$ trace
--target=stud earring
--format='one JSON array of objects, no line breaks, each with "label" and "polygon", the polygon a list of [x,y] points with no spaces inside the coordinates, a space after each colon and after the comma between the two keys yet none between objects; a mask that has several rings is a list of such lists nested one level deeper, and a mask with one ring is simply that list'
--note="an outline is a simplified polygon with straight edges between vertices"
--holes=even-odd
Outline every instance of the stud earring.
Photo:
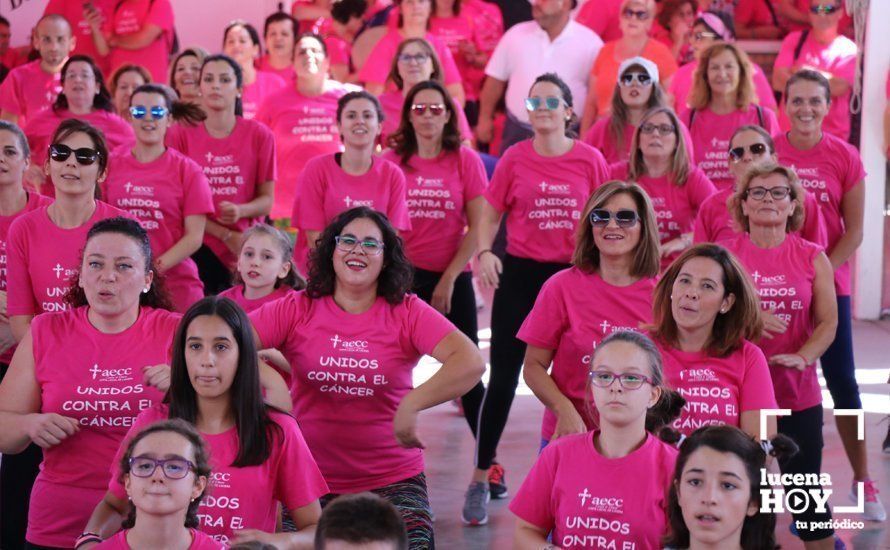
[{"label": "stud earring", "polygon": [[151,287],[148,287],[144,288],[142,292],[143,294],[147,294],[149,292],[150,288]]}]

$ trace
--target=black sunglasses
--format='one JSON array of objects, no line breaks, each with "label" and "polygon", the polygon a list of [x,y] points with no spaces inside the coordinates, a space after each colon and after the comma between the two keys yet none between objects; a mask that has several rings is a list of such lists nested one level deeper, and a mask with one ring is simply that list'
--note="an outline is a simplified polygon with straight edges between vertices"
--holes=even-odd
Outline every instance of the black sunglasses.
[{"label": "black sunglasses", "polygon": [[93,164],[102,156],[99,151],[89,148],[79,148],[75,150],[64,144],[52,144],[49,148],[49,153],[50,157],[53,161],[62,162],[66,161],[73,153],[77,163],[84,166],[88,166]]},{"label": "black sunglasses", "polygon": [[[761,156],[767,152],[767,146],[762,143],[756,143],[747,147],[747,150],[754,156]],[[729,156],[733,162],[738,162],[743,158],[746,147],[736,147],[729,150]]]},{"label": "black sunglasses", "polygon": [[606,227],[613,217],[620,228],[628,228],[632,227],[638,222],[639,218],[637,212],[629,209],[620,209],[615,212],[602,208],[598,208],[592,210],[589,216],[590,222],[593,226]]}]

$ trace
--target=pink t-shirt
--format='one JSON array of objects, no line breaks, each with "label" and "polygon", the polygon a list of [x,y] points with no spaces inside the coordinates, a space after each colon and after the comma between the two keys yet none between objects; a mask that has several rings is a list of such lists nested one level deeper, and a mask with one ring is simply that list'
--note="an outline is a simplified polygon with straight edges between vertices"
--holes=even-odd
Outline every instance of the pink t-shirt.
[{"label": "pink t-shirt", "polygon": [[671,388],[679,392],[687,401],[679,418],[673,423],[673,427],[687,436],[700,427],[708,425],[729,425],[739,427],[741,412],[765,409],[773,409],[777,406],[767,360],[759,347],[745,340],[739,348],[725,357],[715,357],[703,352],[685,352],[657,341],[664,363],[665,374]]},{"label": "pink t-shirt", "polygon": [[508,508],[519,518],[539,528],[551,530],[552,542],[562,548],[656,549],[662,547],[661,540],[668,530],[666,511],[667,499],[678,450],[649,434],[641,447],[622,458],[607,458],[600,454],[593,443],[593,432],[563,437],[544,448]]},{"label": "pink t-shirt", "polygon": [[[405,98],[401,91],[395,90],[382,93],[379,98],[384,114],[383,127],[380,138],[380,142],[385,148],[387,145],[387,141],[388,136],[396,132],[400,125]],[[453,110],[458,118],[458,127],[462,140],[472,142],[473,138],[473,133],[470,127],[464,111],[455,100],[453,103]]]},{"label": "pink t-shirt", "polygon": [[[216,541],[210,536],[202,532],[195,529],[189,529],[192,536],[192,544],[189,546],[189,550],[224,550],[226,546]],[[128,530],[124,530],[117,533],[97,546],[96,549],[107,550],[131,550],[126,537]]]},{"label": "pink t-shirt", "polygon": [[[687,99],[692,89],[693,77],[699,61],[694,60],[680,67],[674,75],[669,90],[675,101],[675,111],[687,110]],[[761,67],[757,63],[752,63],[753,72],[752,77],[757,97],[761,106],[776,111],[778,107],[772,87]]]},{"label": "pink t-shirt", "polygon": [[[765,311],[774,310],[775,315],[789,324],[787,330],[770,338],[762,338],[758,343],[767,358],[780,354],[796,353],[810,338],[814,330],[813,290],[815,279],[815,259],[822,251],[822,247],[807,241],[794,234],[788,236],[780,246],[766,250],[755,245],[748,234],[738,234],[724,245],[742,262],[758,291],[761,306]],[[777,365],[769,365],[778,407],[799,411],[818,405],[822,400],[815,362],[802,371]]]},{"label": "pink t-shirt", "polygon": [[[285,80],[288,86],[295,85],[296,75],[292,65],[289,65],[284,68],[280,69],[275,68],[270,64],[268,55],[263,55],[256,64],[256,68],[260,71],[269,73],[273,73]],[[330,56],[330,48],[329,50],[329,58]]]},{"label": "pink t-shirt", "polygon": [[577,11],[576,21],[586,26],[592,30],[605,42],[613,41],[621,38],[620,21],[620,16],[621,6],[624,0],[601,0],[593,1],[589,0]]},{"label": "pink t-shirt", "polygon": [[508,149],[498,163],[485,198],[498,212],[507,213],[507,252],[511,255],[543,262],[569,263],[574,249],[576,228],[587,200],[593,191],[608,179],[608,166],[600,152],[586,144],[576,140],[568,153],[554,157],[544,157],[535,151],[530,139],[519,142]]},{"label": "pink t-shirt", "polygon": [[51,108],[58,94],[62,91],[60,77],[60,73],[50,74],[44,72],[40,65],[39,59],[12,69],[0,85],[0,110],[19,116],[18,125],[24,129],[32,118],[36,115]]},{"label": "pink t-shirt", "polygon": [[685,109],[681,115],[682,120],[688,126],[693,144],[696,164],[713,183],[718,190],[733,186],[734,178],[729,169],[729,144],[734,131],[742,125],[759,125],[772,135],[777,131],[778,125],[775,113],[768,108],[760,108],[760,115],[756,105],[750,105],[747,111],[737,111],[724,115],[717,115],[708,108],[693,111]]},{"label": "pink t-shirt", "polygon": [[286,286],[281,286],[265,296],[257,299],[249,299],[244,296],[244,285],[240,284],[220,292],[217,296],[221,298],[223,297],[231,299],[241,307],[245,312],[249,313],[270,302],[284,297],[297,291]]},{"label": "pink t-shirt", "polygon": [[[489,44],[477,30],[473,20],[479,15],[479,10],[472,7],[467,10],[462,4],[460,14],[452,17],[442,17],[434,16],[430,18],[429,32],[444,43],[450,51],[461,77],[468,101],[477,99],[485,76],[484,67],[477,67],[468,62],[460,50],[461,43],[469,43],[478,51],[485,52]],[[491,47],[486,53],[491,53],[495,48]]]},{"label": "pink t-shirt", "polygon": [[[40,207],[48,206],[52,201],[47,197],[31,192],[28,196],[27,202],[24,209],[9,216],[0,216],[0,291],[7,292],[7,275],[8,271],[7,254],[7,243],[10,226],[17,218]],[[9,365],[16,347],[14,344],[12,347],[0,355],[0,363]]]},{"label": "pink t-shirt", "polygon": [[[728,210],[727,203],[734,190],[730,188],[725,188],[705,200],[698,210],[694,228],[694,243],[719,242],[733,238],[741,229],[737,227]],[[804,223],[799,232],[803,238],[824,248],[827,244],[827,235],[821,210],[813,193],[805,190],[804,203],[805,218]]]},{"label": "pink t-shirt", "polygon": [[[214,540],[223,543],[229,543],[236,531],[243,529],[256,529],[267,532],[275,532],[279,501],[292,511],[313,502],[329,492],[296,421],[291,415],[267,409],[276,429],[271,431],[274,435],[270,457],[260,465],[241,467],[232,466],[238,454],[239,440],[236,426],[220,434],[201,433],[209,448],[212,472],[207,490],[198,510],[199,528]],[[118,481],[120,474],[119,464],[129,441],[144,428],[156,422],[169,419],[169,406],[164,404],[158,404],[139,414],[120,446],[111,465],[108,491],[121,499],[127,498],[124,485]]]},{"label": "pink t-shirt", "polygon": [[[628,286],[618,287],[605,282],[598,274],[586,273],[577,267],[571,267],[552,276],[543,286],[532,309],[521,326],[516,337],[530,345],[555,351],[550,375],[561,392],[571,401],[589,429],[595,427],[585,408],[585,388],[589,370],[591,355],[600,341],[611,333],[621,330],[641,330],[642,324],[651,322],[652,308],[652,295],[656,282],[655,278],[644,278]],[[548,440],[552,437],[558,417],[549,409],[545,409],[541,438]]]},{"label": "pink t-shirt", "polygon": [[[158,258],[180,241],[185,233],[185,217],[193,215],[213,215],[214,207],[206,178],[197,164],[177,150],[169,148],[157,159],[148,163],[141,163],[134,156],[129,148],[120,148],[113,152],[110,159],[108,176],[101,186],[103,199],[113,206],[129,212],[148,233],[154,257]],[[198,275],[197,265],[188,257],[165,272],[165,284],[176,310],[183,313],[194,303],[204,297],[203,284]]]},{"label": "pink t-shirt", "polygon": [[393,433],[393,417],[402,398],[413,388],[412,371],[423,354],[430,354],[445,337],[457,329],[443,316],[415,295],[410,294],[398,305],[389,304],[381,296],[368,311],[360,314],[348,314],[335,303],[332,296],[312,300],[302,291],[263,306],[249,316],[259,336],[262,348],[280,348],[294,370],[294,380],[291,390],[294,401],[294,414],[332,493],[354,493],[381,487],[423,472],[423,455],[420,449],[405,449],[398,444]]},{"label": "pink t-shirt", "polygon": [[[781,48],[774,62],[774,68],[808,67],[823,72],[829,72],[833,77],[845,79],[852,87],[842,96],[833,97],[828,113],[823,122],[823,130],[845,141],[848,139],[850,131],[850,113],[849,104],[855,75],[857,59],[857,48],[855,43],[841,34],[827,45],[818,43],[811,32],[805,41],[798,58],[794,60],[794,50],[800,39],[801,31],[789,33],[783,41]],[[791,129],[783,104],[780,110],[781,125],[783,130]]]},{"label": "pink t-shirt", "polygon": [[77,419],[81,430],[58,445],[43,450],[43,462],[31,494],[27,541],[40,546],[70,548],[75,538],[82,532],[96,504],[103,498],[109,479],[109,466],[121,441],[139,412],[162,400],[163,393],[143,383],[142,368],[169,362],[169,349],[180,315],[162,310],[141,307],[136,323],[120,333],[108,335],[95,329],[87,318],[88,305],[68,312],[40,315],[34,318],[31,325],[36,380],[40,388],[40,413],[53,413]]},{"label": "pink t-shirt", "polygon": [[464,238],[467,226],[466,203],[482,195],[488,185],[484,167],[477,153],[471,149],[461,146],[458,152],[444,152],[434,159],[424,159],[414,155],[406,165],[402,165],[400,157],[390,150],[382,156],[403,169],[407,186],[407,206],[411,222],[411,229],[401,233],[408,259],[418,268],[439,273],[444,272],[456,254]]},{"label": "pink t-shirt", "polygon": [[356,88],[328,80],[326,84],[326,91],[318,97],[308,97],[301,94],[293,87],[286,88],[267,98],[260,107],[255,120],[265,124],[273,133],[277,154],[277,174],[274,203],[270,216],[275,219],[286,218],[292,214],[295,197],[296,182],[307,162],[314,157],[340,151],[341,147],[336,117],[338,99]]},{"label": "pink t-shirt", "polygon": [[63,298],[70,286],[72,276],[79,270],[81,263],[81,254],[86,242],[86,236],[92,225],[101,220],[118,216],[130,217],[128,213],[96,200],[96,209],[88,221],[79,227],[68,229],[59,228],[49,218],[46,205],[20,216],[9,228],[7,253],[8,261],[7,282],[8,286],[7,309],[9,315],[35,315],[46,312],[68,310]]},{"label": "pink t-shirt", "polygon": [[255,117],[260,105],[265,98],[283,89],[288,86],[288,82],[283,78],[275,73],[258,70],[256,73],[256,79],[252,84],[244,86],[242,95],[243,115],[244,118],[250,120]]},{"label": "pink t-shirt", "polygon": [[628,160],[629,150],[635,129],[635,126],[631,124],[625,124],[623,134],[623,142],[619,145],[613,138],[609,127],[610,117],[602,117],[597,120],[584,137],[583,141],[588,144],[598,149],[603,155],[607,163],[611,164]]},{"label": "pink t-shirt", "polygon": [[[106,77],[110,76],[108,57],[99,55],[92,36],[92,28],[84,18],[84,2],[65,0],[50,0],[44,11],[44,15],[55,14],[62,15],[70,24],[77,39],[72,53],[90,56],[100,67]],[[93,7],[99,11],[106,20],[113,14],[116,0],[91,0]]]},{"label": "pink t-shirt", "polygon": [[[385,84],[388,79],[393,59],[400,43],[405,39],[397,28],[390,28],[386,34],[377,42],[358,74],[358,80],[363,83]],[[445,84],[461,84],[461,76],[450,51],[447,46],[429,31],[424,38],[432,45],[438,56],[441,65]]]},{"label": "pink t-shirt", "polygon": [[[827,234],[827,250],[829,255],[845,232],[842,210],[844,195],[865,179],[866,173],[857,150],[841,139],[827,133],[823,133],[823,138],[816,146],[808,150],[800,150],[791,145],[786,134],[774,136],[777,154],[781,163],[795,170],[803,187],[814,194],[822,212]],[[851,292],[850,271],[850,263],[846,262],[835,270],[835,283],[838,296],[849,296]]]},{"label": "pink t-shirt", "polygon": [[149,45],[136,50],[112,47],[109,56],[110,68],[112,72],[124,64],[136,64],[145,67],[151,75],[153,82],[168,82],[168,58],[173,44],[174,32],[174,14],[170,0],[125,0],[118,3],[112,14],[107,17],[105,31],[107,35],[113,34],[120,37],[131,35],[140,31],[147,25],[154,25],[162,29],[161,34]]},{"label": "pink t-shirt", "polygon": [[[701,170],[694,166],[690,166],[686,182],[682,185],[676,185],[669,180],[668,175],[655,178],[647,175],[640,177],[638,183],[649,195],[657,218],[660,243],[662,244],[680,237],[684,234],[692,232],[697,213],[704,202],[717,191],[713,184]],[[628,172],[628,162],[623,162],[611,166],[611,179],[626,180]],[[661,258],[661,269],[665,270],[680,253],[678,252]]]},{"label": "pink t-shirt", "polygon": [[[166,138],[167,145],[185,154],[200,166],[209,183],[213,201],[218,211],[210,218],[217,223],[219,202],[227,201],[241,205],[255,199],[258,186],[265,182],[274,181],[276,176],[275,141],[272,132],[263,124],[238,117],[232,133],[224,138],[214,138],[208,133],[204,124],[192,125],[176,124],[169,128]],[[226,265],[234,266],[236,260],[230,249],[220,240],[205,231],[204,242]],[[261,218],[241,218],[234,224],[224,225],[229,229],[240,232],[259,222]]]}]

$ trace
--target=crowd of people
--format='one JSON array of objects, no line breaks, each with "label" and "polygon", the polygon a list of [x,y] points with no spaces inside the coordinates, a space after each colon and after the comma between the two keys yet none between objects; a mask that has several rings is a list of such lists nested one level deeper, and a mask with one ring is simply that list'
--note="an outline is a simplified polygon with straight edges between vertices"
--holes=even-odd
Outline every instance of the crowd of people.
[{"label": "crowd of people", "polygon": [[[0,18],[0,447],[0,547],[36,549],[358,548],[432,549],[436,539],[423,452],[417,426],[423,410],[457,400],[476,444],[461,519],[471,527],[488,523],[488,501],[509,497],[506,471],[496,458],[521,375],[545,408],[536,461],[511,498],[516,548],[776,548],[776,514],[761,510],[762,472],[782,472],[816,493],[822,468],[823,410],[817,363],[837,409],[862,409],[853,355],[850,260],[863,239],[864,172],[849,108],[858,56],[841,0],[587,0],[539,0],[493,3],[482,0],[305,0],[267,18],[262,30],[240,19],[221,29],[217,52],[206,51],[175,32],[171,0],[50,0],[25,53],[8,47],[9,22]],[[854,417],[835,416],[854,498],[863,496],[865,521],[887,519]],[[814,502],[794,513],[793,531],[807,549],[842,548],[828,510]],[[770,77],[735,43],[736,37],[783,40]],[[489,378],[479,346],[479,307],[492,292]],[[425,354],[442,364],[432,377],[415,388],[411,373]]]}]

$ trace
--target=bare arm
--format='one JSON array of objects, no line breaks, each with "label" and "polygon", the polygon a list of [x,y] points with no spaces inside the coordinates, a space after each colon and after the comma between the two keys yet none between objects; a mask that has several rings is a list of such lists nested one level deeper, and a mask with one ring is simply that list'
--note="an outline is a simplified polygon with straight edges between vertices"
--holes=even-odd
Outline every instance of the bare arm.
[{"label": "bare arm", "polygon": [[30,324],[34,316],[32,315],[14,315],[9,318],[10,327],[14,337],[17,341],[21,342],[30,327]]},{"label": "bare arm", "polygon": [[555,350],[528,345],[525,356],[523,367],[523,376],[526,383],[543,404],[557,416],[557,423],[551,440],[554,440],[564,435],[587,432],[585,423],[575,408],[573,403],[562,392],[548,373]]},{"label": "bare arm", "polygon": [[450,313],[451,301],[455,282],[474,255],[477,244],[477,235],[485,201],[484,197],[478,196],[467,203],[465,209],[468,220],[468,229],[457,252],[443,273],[432,294],[431,305],[444,314]]},{"label": "bare arm", "polygon": [[293,550],[311,550],[314,546],[314,539],[316,527],[321,515],[321,504],[317,500],[309,504],[294,510],[290,510],[290,514],[298,530],[297,532],[286,532],[270,533],[253,529],[238,530],[235,534],[233,544],[242,543],[254,540],[270,544],[278,548]]},{"label": "bare arm", "polygon": [[461,82],[446,85],[446,88],[452,96],[455,101],[463,108],[466,102],[466,97],[465,92],[463,86]]},{"label": "bare arm", "polygon": [[258,185],[255,197],[251,201],[237,205],[237,219],[262,217],[268,215],[271,211],[274,198],[274,181],[267,181]]},{"label": "bare arm", "polygon": [[479,119],[476,131],[478,140],[482,143],[490,143],[493,138],[493,122],[495,110],[498,103],[503,96],[506,89],[506,81],[499,80],[490,76],[487,76],[480,92],[479,103]]},{"label": "bare arm", "polygon": [[580,136],[585,136],[590,128],[593,126],[597,116],[597,105],[596,84],[597,78],[595,74],[591,73],[588,85],[588,93],[585,100],[584,111],[581,121],[580,132]]},{"label": "bare arm", "polygon": [[184,224],[184,233],[180,240],[178,241],[156,260],[156,265],[162,273],[165,272],[189,257],[200,248],[203,241],[206,219],[206,215],[189,215],[185,217]]},{"label": "bare arm", "polygon": [[[759,441],[761,439],[760,434],[760,410],[751,410],[749,411],[743,411],[740,415],[740,429],[754,438]],[[766,420],[766,429],[767,439],[770,439],[777,434],[777,422],[775,416],[769,416]]]},{"label": "bare arm", "polygon": [[94,510],[83,532],[97,533],[104,540],[110,538],[121,529],[121,522],[125,519],[127,512],[127,501],[118,497],[109,491],[105,495]]},{"label": "bare arm", "polygon": [[129,50],[136,50],[144,48],[150,45],[163,33],[163,29],[156,25],[150,23],[143,26],[139,31],[125,35],[114,35],[110,45],[119,48]]},{"label": "bare arm", "polygon": [[841,204],[841,210],[845,228],[845,232],[829,253],[829,258],[835,270],[846,262],[855,252],[862,242],[863,235],[865,189],[864,181],[860,181],[843,196]]},{"label": "bare arm", "polygon": [[499,283],[499,276],[502,271],[502,264],[500,260],[491,250],[502,216],[491,204],[486,201],[483,206],[483,210],[479,225],[477,252],[480,278],[480,282],[483,287],[497,287]]},{"label": "bare arm", "polygon": [[513,548],[516,550],[541,550],[548,547],[547,536],[550,530],[548,529],[542,529],[517,517],[514,533],[514,539]]}]

